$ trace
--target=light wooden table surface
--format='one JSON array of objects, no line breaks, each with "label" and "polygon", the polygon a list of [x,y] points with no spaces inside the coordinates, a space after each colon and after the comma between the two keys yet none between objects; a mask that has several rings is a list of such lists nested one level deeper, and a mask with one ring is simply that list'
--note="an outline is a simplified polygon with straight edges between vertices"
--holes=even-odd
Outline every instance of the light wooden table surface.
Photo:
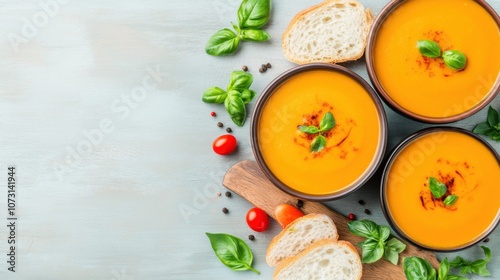
[{"label": "light wooden table surface", "polygon": [[[251,204],[234,194],[232,198],[215,196],[216,192],[226,192],[221,183],[225,171],[239,160],[253,159],[249,138],[249,123],[240,129],[233,125],[222,107],[201,102],[202,91],[211,86],[225,86],[232,71],[247,65],[256,77],[252,88],[259,92],[276,76],[294,66],[282,56],[280,37],[291,19],[297,12],[320,1],[273,1],[272,19],[265,28],[273,38],[267,43],[244,43],[236,55],[228,57],[212,57],[204,53],[205,43],[213,33],[235,21],[239,0],[138,1],[2,0],[0,4],[0,198],[0,256],[0,279],[270,279],[273,271],[265,262],[264,257],[269,240],[280,231],[275,222],[266,233],[255,233],[256,241],[248,242],[255,256],[254,265],[263,273],[259,276],[251,272],[234,272],[222,265],[213,253],[205,232],[226,232],[246,239],[252,232],[246,225],[244,217]],[[374,178],[355,194],[326,204],[343,214],[354,212],[361,218],[368,218],[386,225],[378,202],[378,179]],[[7,169],[16,166],[16,273],[8,272],[8,258]],[[406,136],[428,125],[409,120],[386,108],[390,126],[389,149]],[[212,140],[226,132],[215,125],[219,121],[232,128],[239,141],[238,153],[225,157],[216,155],[211,148]],[[489,266],[495,280],[500,278],[500,231],[497,227],[486,245],[492,248],[493,257]],[[487,117],[485,109],[471,117],[451,125],[470,129]],[[437,256],[477,258],[483,255],[478,245],[466,250]],[[364,60],[343,64],[367,79]],[[376,15],[387,1],[363,0]],[[269,61],[273,67],[263,74],[258,72],[259,66]],[[496,10],[500,12],[500,0],[488,0]],[[500,110],[500,96],[491,103]],[[359,198],[367,202],[364,208],[356,204]],[[231,210],[227,216],[221,212],[223,206]],[[362,213],[365,207],[373,212],[370,216]],[[500,152],[500,143],[489,142]],[[211,110],[220,114],[215,118],[210,117]],[[255,100],[247,106],[252,111]]]}]

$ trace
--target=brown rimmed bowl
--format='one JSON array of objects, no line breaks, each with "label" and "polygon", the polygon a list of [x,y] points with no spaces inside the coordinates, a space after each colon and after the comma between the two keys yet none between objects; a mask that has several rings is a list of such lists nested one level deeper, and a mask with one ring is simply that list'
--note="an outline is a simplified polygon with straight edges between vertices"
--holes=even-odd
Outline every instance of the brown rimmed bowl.
[{"label": "brown rimmed bowl", "polygon": [[[453,106],[452,104],[445,110],[453,111],[458,105],[468,109],[462,112],[450,114],[442,117],[438,117],[421,114],[404,107],[395,100],[386,89],[380,80],[377,74],[375,64],[375,51],[379,32],[386,21],[387,17],[395,12],[399,6],[413,0],[392,0],[384,7],[376,17],[369,33],[365,55],[366,63],[369,77],[375,89],[384,102],[392,109],[398,113],[411,119],[426,123],[441,124],[450,123],[464,119],[478,112],[494,99],[500,90],[500,73],[491,77],[478,76],[474,84],[480,87],[483,80],[496,79],[486,95],[481,95],[481,99],[472,92],[468,93],[467,98],[457,100],[453,100]],[[500,17],[492,7],[484,0],[473,0],[478,4],[490,15],[500,30]],[[404,94],[416,94],[413,88],[407,87]],[[415,20],[422,20],[416,13]],[[469,106],[469,102],[476,102],[474,106]],[[432,98],[429,98],[428,102],[433,102]],[[407,21],[413,20],[409,17]],[[401,63],[406,63],[402,60]],[[391,68],[391,65],[386,66]]]},{"label": "brown rimmed bowl", "polygon": [[[485,186],[480,175],[474,173],[489,170],[500,175],[500,156],[492,146],[476,135],[464,129],[446,126],[423,129],[409,136],[400,142],[392,151],[384,167],[381,183],[380,192],[381,207],[386,219],[392,228],[396,232],[408,242],[421,248],[438,252],[450,252],[464,249],[474,245],[483,240],[494,231],[500,220],[500,190],[492,192],[478,192],[479,188],[494,190],[497,186],[491,182]],[[433,199],[427,184],[428,179],[432,176],[445,183],[450,191],[445,196],[453,192],[458,196],[457,201],[449,206],[445,206],[440,199]],[[459,139],[467,139],[474,146],[480,147],[487,156],[473,160],[473,151],[457,144],[463,144]],[[450,158],[439,160],[440,154],[450,146],[456,152],[447,154]],[[451,240],[468,228],[472,229],[470,235]],[[435,176],[429,174],[427,169],[440,170]],[[486,207],[486,200],[494,202]],[[481,223],[477,217],[486,217]],[[478,160],[483,162],[478,168]],[[425,167],[428,163],[432,167]],[[446,224],[448,220],[452,226]]]},{"label": "brown rimmed bowl", "polygon": [[[387,122],[385,112],[382,103],[370,85],[362,78],[352,71],[344,67],[336,65],[323,63],[314,63],[297,66],[283,73],[273,80],[263,91],[256,102],[253,113],[251,117],[251,124],[250,128],[252,149],[257,162],[261,169],[274,185],[289,194],[306,200],[317,201],[323,201],[337,199],[345,196],[355,191],[367,182],[381,164],[385,152],[387,141]],[[373,141],[377,141],[376,148],[369,165],[360,176],[339,191],[334,191],[324,194],[314,194],[298,191],[291,186],[287,185],[275,175],[273,170],[268,166],[261,150],[261,139],[259,139],[259,129],[261,116],[266,104],[272,95],[284,84],[291,78],[299,74],[316,70],[324,70],[339,73],[348,77],[360,86],[366,93],[374,106],[377,113],[379,126],[378,139],[373,139]],[[296,124],[290,124],[294,127],[289,129],[297,129]],[[309,175],[305,172],[299,176],[307,176]]]}]

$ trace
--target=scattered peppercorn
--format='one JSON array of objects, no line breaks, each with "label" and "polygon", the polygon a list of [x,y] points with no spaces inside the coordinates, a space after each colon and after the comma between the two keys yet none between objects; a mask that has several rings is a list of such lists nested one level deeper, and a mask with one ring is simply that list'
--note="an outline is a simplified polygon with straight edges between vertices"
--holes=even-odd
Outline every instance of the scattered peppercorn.
[{"label": "scattered peppercorn", "polygon": [[348,215],[348,219],[352,221],[356,219],[356,217],[353,213],[349,213]]},{"label": "scattered peppercorn", "polygon": [[263,70],[265,69],[261,67],[259,70],[260,73],[263,73],[267,70]]},{"label": "scattered peppercorn", "polygon": [[227,127],[226,130],[226,132],[231,133],[232,131],[233,130],[229,127]]},{"label": "scattered peppercorn", "polygon": [[223,123],[222,122],[218,122],[217,125],[219,127],[223,127]]},{"label": "scattered peppercorn", "polygon": [[371,213],[372,212],[368,209],[366,209],[365,208],[364,213],[370,215]]},{"label": "scattered peppercorn", "polygon": [[357,202],[361,205],[365,205],[365,204],[364,200],[360,200]]},{"label": "scattered peppercorn", "polygon": [[220,198],[221,194],[220,192],[219,192],[217,192],[217,196],[219,196]]},{"label": "scattered peppercorn", "polygon": [[490,241],[490,238],[488,237],[484,239],[484,240],[482,241],[486,243]]},{"label": "scattered peppercorn", "polygon": [[216,115],[216,112],[213,111],[209,114],[213,117],[217,116]]},{"label": "scattered peppercorn", "polygon": [[262,64],[261,67],[265,72],[267,69],[267,65],[266,64]]},{"label": "scattered peppercorn", "polygon": [[225,215],[226,214],[230,211],[225,207],[222,209],[222,211]]},{"label": "scattered peppercorn", "polygon": [[255,236],[254,235],[250,235],[248,236],[249,240],[253,241],[254,239],[255,241]]},{"label": "scattered peppercorn", "polygon": [[299,199],[297,202],[296,206],[298,207],[296,208],[300,208],[303,207],[303,203],[304,204],[302,200]]},{"label": "scattered peppercorn", "polygon": [[248,68],[245,64],[243,67],[242,65],[242,70],[246,72],[248,71]]},{"label": "scattered peppercorn", "polygon": [[232,196],[231,192],[227,191],[225,193],[226,198],[227,197],[231,197]]},{"label": "scattered peppercorn", "polygon": [[272,67],[272,65],[268,62],[266,65],[266,66],[268,69]]}]

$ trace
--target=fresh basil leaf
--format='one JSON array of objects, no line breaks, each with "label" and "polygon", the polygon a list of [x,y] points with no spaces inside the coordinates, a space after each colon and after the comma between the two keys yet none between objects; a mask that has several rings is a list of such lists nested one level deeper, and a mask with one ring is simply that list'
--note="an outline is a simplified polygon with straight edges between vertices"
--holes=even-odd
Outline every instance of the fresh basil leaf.
[{"label": "fresh basil leaf", "polygon": [[253,75],[247,72],[243,71],[233,71],[230,77],[229,86],[228,84],[227,91],[234,90],[236,90],[241,92],[249,88],[251,85],[253,81]]},{"label": "fresh basil leaf", "polygon": [[450,206],[454,204],[458,199],[458,196],[454,195],[450,195],[446,197],[443,202],[445,205],[446,206]]},{"label": "fresh basil leaf", "polygon": [[488,110],[487,119],[487,123],[491,126],[489,127],[493,127],[499,124],[500,120],[499,119],[499,113],[491,106],[489,106]]},{"label": "fresh basil leaf", "polygon": [[315,137],[311,143],[310,150],[312,152],[320,152],[326,145],[326,139],[324,136],[320,135],[319,135]]},{"label": "fresh basil leaf", "polygon": [[231,24],[237,33],[237,34],[241,34],[241,30],[239,26],[232,22],[231,23]]},{"label": "fresh basil leaf", "polygon": [[243,0],[238,10],[238,20],[240,28],[260,28],[265,25],[268,21],[270,16],[271,2],[270,0]]},{"label": "fresh basil leaf", "polygon": [[384,250],[384,256],[383,254],[384,259],[385,259],[392,263],[392,264],[397,265],[398,263],[399,258],[399,254],[394,250],[391,249],[386,246]]},{"label": "fresh basil leaf", "polygon": [[378,225],[375,223],[369,220],[358,220],[360,221],[356,221],[348,222],[348,227],[350,232],[358,236],[376,240],[378,241],[380,236],[379,234]]},{"label": "fresh basil leaf", "polygon": [[233,270],[237,271],[246,270],[250,270],[260,274],[260,272],[252,267],[253,255],[250,249],[246,243],[241,239],[231,235],[218,233],[216,234],[206,233],[210,241],[212,248],[219,259],[222,263]]},{"label": "fresh basil leaf", "polygon": [[454,268],[458,268],[469,265],[469,262],[462,258],[463,257],[457,256],[454,260],[450,262],[450,266]]},{"label": "fresh basil leaf", "polygon": [[206,103],[211,103],[222,104],[226,98],[227,94],[225,91],[217,87],[211,87],[205,91],[202,97],[202,101]]},{"label": "fresh basil leaf", "polygon": [[470,268],[471,272],[480,276],[490,276],[491,274],[487,269],[486,267],[487,263],[485,260],[477,260],[470,264]]},{"label": "fresh basil leaf", "polygon": [[484,122],[480,123],[474,128],[473,132],[477,134],[480,134],[485,135],[491,131],[493,130],[491,126],[487,123],[489,122]]},{"label": "fresh basil leaf", "polygon": [[378,261],[384,254],[384,246],[383,242],[379,242],[375,240],[371,239],[367,239],[361,244],[362,252],[362,263],[372,263]]},{"label": "fresh basil leaf", "polygon": [[488,247],[484,246],[479,246],[482,248],[485,255],[485,259],[483,259],[487,262],[489,262],[491,258],[491,251]]},{"label": "fresh basil leaf", "polygon": [[438,280],[446,280],[449,272],[450,266],[450,265],[447,258],[445,257],[441,262],[439,267]]},{"label": "fresh basil leaf", "polygon": [[387,241],[386,247],[397,252],[397,253],[401,253],[406,249],[406,245],[394,237]]},{"label": "fresh basil leaf", "polygon": [[439,46],[436,42],[429,40],[421,40],[417,41],[417,46],[421,54],[424,56],[432,58],[436,58],[441,57],[441,51]]},{"label": "fresh basil leaf", "polygon": [[240,37],[244,40],[254,41],[261,42],[269,40],[271,37],[267,32],[263,30],[253,29],[249,29],[247,30],[241,30]]},{"label": "fresh basil leaf", "polygon": [[224,105],[232,120],[236,125],[241,127],[244,123],[246,118],[246,109],[245,104],[242,99],[241,94],[239,94],[239,92],[232,90],[230,92],[225,100]]},{"label": "fresh basil leaf", "polygon": [[247,104],[256,96],[256,92],[252,90],[248,89],[246,89],[241,92],[241,97],[244,103]]},{"label": "fresh basil leaf", "polygon": [[448,50],[443,52],[442,57],[444,61],[445,65],[454,70],[458,71],[464,69],[466,65],[467,61],[466,55],[457,50]]},{"label": "fresh basil leaf", "polygon": [[329,130],[333,128],[336,124],[335,120],[332,113],[331,112],[327,112],[322,119],[320,123],[320,132],[328,131]]},{"label": "fresh basil leaf", "polygon": [[319,129],[317,127],[313,126],[304,126],[302,125],[298,127],[299,131],[309,134],[314,134],[319,132]]},{"label": "fresh basil leaf", "polygon": [[379,232],[379,241],[381,242],[385,242],[390,235],[390,228],[386,226],[379,226],[378,230]]},{"label": "fresh basil leaf", "polygon": [[206,53],[210,55],[219,56],[228,55],[234,53],[237,49],[239,44],[240,38],[231,30],[225,27],[224,29],[217,31],[208,41],[205,48]]},{"label": "fresh basil leaf", "polygon": [[429,262],[424,259],[417,257],[411,256],[413,257],[405,257],[403,260],[403,264],[404,272],[406,276],[407,280],[436,280],[436,270],[431,266]]},{"label": "fresh basil leaf", "polygon": [[447,192],[447,188],[446,185],[435,178],[434,177],[430,177],[429,180],[429,185],[431,192],[434,197],[438,199],[442,197]]}]

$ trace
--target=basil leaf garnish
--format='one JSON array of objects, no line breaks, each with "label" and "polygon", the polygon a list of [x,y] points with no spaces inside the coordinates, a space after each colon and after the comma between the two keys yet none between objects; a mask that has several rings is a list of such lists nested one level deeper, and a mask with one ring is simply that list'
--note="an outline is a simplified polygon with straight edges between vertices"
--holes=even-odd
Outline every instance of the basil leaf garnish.
[{"label": "basil leaf garnish", "polygon": [[391,238],[386,244],[384,250],[384,258],[395,265],[399,264],[398,263],[399,257],[399,253],[403,252],[405,250],[406,246],[405,244],[395,238]]},{"label": "basil leaf garnish", "polygon": [[494,127],[500,123],[500,119],[499,114],[492,106],[489,106],[488,110],[487,119],[487,123],[492,127]]},{"label": "basil leaf garnish", "polygon": [[244,103],[247,104],[256,96],[256,92],[252,90],[248,89],[246,89],[241,92],[241,97]]},{"label": "basil leaf garnish", "polygon": [[225,97],[226,99],[227,94],[225,91],[218,87],[211,87],[205,91],[202,97],[202,101],[206,103],[213,103],[220,104],[224,103]]},{"label": "basil leaf garnish", "polygon": [[238,20],[240,28],[260,28],[268,22],[270,15],[271,4],[270,0],[243,0],[238,10]]},{"label": "basil leaf garnish", "polygon": [[450,206],[454,204],[458,199],[458,196],[454,195],[450,195],[446,197],[443,202],[446,206]]},{"label": "basil leaf garnish", "polygon": [[484,123],[480,123],[474,128],[473,132],[477,134],[480,134],[485,135],[489,132],[493,130],[493,129],[489,124],[488,122],[482,122]]},{"label": "basil leaf garnish", "polygon": [[310,151],[313,152],[318,152],[322,150],[326,145],[326,139],[324,136],[320,135],[317,135],[313,140],[310,147]]},{"label": "basil leaf garnish", "polygon": [[314,134],[319,132],[319,129],[317,127],[313,126],[304,126],[302,125],[298,127],[299,131],[309,134]]},{"label": "basil leaf garnish", "polygon": [[384,247],[383,243],[377,241],[372,239],[368,239],[361,243],[362,253],[362,262],[365,263],[372,263],[378,261],[384,254]]},{"label": "basil leaf garnish", "polygon": [[219,259],[223,264],[235,271],[250,270],[259,274],[261,273],[252,267],[253,255],[248,245],[241,239],[231,235],[219,233],[214,234],[210,233],[206,233],[210,241],[212,248]]},{"label": "basil leaf garnish", "polygon": [[450,266],[454,268],[460,268],[462,275],[471,273],[476,274],[482,276],[490,276],[491,274],[486,267],[490,260],[491,256],[491,252],[489,248],[485,246],[481,246],[485,255],[485,259],[480,259],[473,262],[468,261],[459,256],[457,256],[451,263],[450,261]]},{"label": "basil leaf garnish", "polygon": [[480,134],[488,136],[493,140],[496,141],[500,141],[500,117],[498,111],[497,111],[491,106],[489,106],[488,111],[488,113],[486,122],[479,123],[474,129],[473,132],[477,134]]},{"label": "basil leaf garnish", "polygon": [[241,127],[244,123],[246,118],[246,109],[245,104],[242,99],[241,95],[238,91],[232,90],[231,90],[225,100],[224,105],[232,120],[236,125]]},{"label": "basil leaf garnish", "polygon": [[390,235],[390,228],[386,226],[378,226],[379,236],[379,241],[383,241],[387,240],[387,239]]},{"label": "basil leaf garnish", "polygon": [[227,89],[228,91],[233,90],[242,91],[249,88],[251,85],[253,81],[253,77],[250,73],[243,71],[233,71],[230,77],[229,85],[228,85]]},{"label": "basil leaf garnish", "polygon": [[438,199],[442,197],[447,192],[447,188],[446,185],[435,178],[434,177],[430,177],[429,180],[429,185],[431,192],[434,197]]},{"label": "basil leaf garnish", "polygon": [[419,257],[411,256],[413,257],[405,257],[403,260],[403,264],[404,272],[406,276],[407,280],[436,280],[436,270],[431,266],[429,262]]},{"label": "basil leaf garnish", "polygon": [[442,57],[444,61],[445,65],[452,69],[459,71],[465,68],[467,61],[466,56],[461,52],[457,50],[448,50],[443,52]]},{"label": "basil leaf garnish", "polygon": [[235,52],[239,44],[240,38],[231,30],[225,27],[224,29],[217,31],[209,40],[206,45],[205,49],[206,53],[211,55],[218,56],[227,55],[231,54]]},{"label": "basil leaf garnish", "polygon": [[320,126],[319,128],[321,132],[330,130],[331,129],[336,125],[336,123],[332,113],[331,112],[327,112],[320,122]]},{"label": "basil leaf garnish", "polygon": [[422,55],[431,58],[436,58],[441,57],[441,51],[439,45],[435,42],[431,40],[421,40],[417,41],[417,46],[419,50]]},{"label": "basil leaf garnish", "polygon": [[355,234],[355,235],[367,238],[376,239],[377,241],[380,237],[379,231],[378,229],[378,225],[372,221],[368,220],[361,220],[357,221],[353,221],[348,223],[348,227],[351,233]]},{"label": "basil leaf garnish", "polygon": [[244,40],[254,41],[261,42],[269,40],[271,37],[267,32],[263,30],[254,29],[250,29],[248,30],[241,30],[240,37]]}]

